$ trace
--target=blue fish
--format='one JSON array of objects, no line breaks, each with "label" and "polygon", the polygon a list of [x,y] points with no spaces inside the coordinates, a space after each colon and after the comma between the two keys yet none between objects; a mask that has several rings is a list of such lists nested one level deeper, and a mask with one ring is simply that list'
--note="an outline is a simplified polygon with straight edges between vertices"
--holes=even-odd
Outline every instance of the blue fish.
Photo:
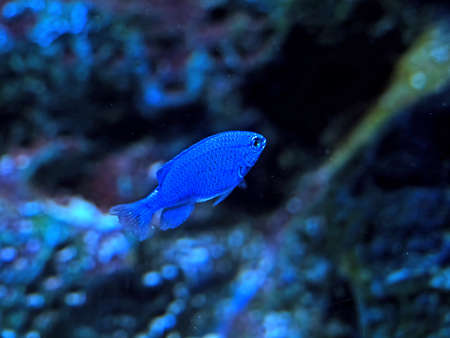
[{"label": "blue fish", "polygon": [[165,230],[178,227],[190,216],[196,203],[204,202],[216,198],[214,205],[220,204],[236,187],[245,185],[244,177],[256,162],[266,145],[266,138],[258,133],[243,131],[229,131],[216,134],[199,141],[182,152],[169,161],[156,172],[158,186],[146,197],[133,203],[117,205],[110,209],[110,214],[118,216],[120,222],[123,226],[132,230],[142,242],[153,234],[155,227],[150,225],[154,213],[162,209],[159,230]]}]

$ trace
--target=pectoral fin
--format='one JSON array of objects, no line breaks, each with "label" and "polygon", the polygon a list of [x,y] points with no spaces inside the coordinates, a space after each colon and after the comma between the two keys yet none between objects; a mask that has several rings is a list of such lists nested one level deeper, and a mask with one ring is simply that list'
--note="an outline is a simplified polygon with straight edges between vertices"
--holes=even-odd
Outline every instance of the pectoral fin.
[{"label": "pectoral fin", "polygon": [[161,216],[161,220],[160,229],[165,230],[178,227],[180,225],[189,217],[192,212],[194,208],[194,203],[187,203],[189,204],[184,204],[176,207],[164,209]]},{"label": "pectoral fin", "polygon": [[242,180],[239,184],[238,186],[243,189],[246,189],[247,187],[247,185],[244,179],[242,179]]},{"label": "pectoral fin", "polygon": [[225,198],[227,198],[232,191],[233,191],[234,187],[230,189],[221,194],[213,204],[213,206],[215,206],[222,202]]}]

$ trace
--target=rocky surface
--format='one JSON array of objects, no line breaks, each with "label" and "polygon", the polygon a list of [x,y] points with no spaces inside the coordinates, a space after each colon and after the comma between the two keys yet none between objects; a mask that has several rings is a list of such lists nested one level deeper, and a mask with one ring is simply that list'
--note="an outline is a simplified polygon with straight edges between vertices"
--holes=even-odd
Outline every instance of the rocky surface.
[{"label": "rocky surface", "polygon": [[[1,337],[279,337],[449,337],[450,246],[450,154],[448,130],[450,125],[450,31],[446,1],[364,1],[341,2],[291,1],[114,1],[0,0],[0,269],[0,333]],[[217,208],[202,204],[183,227],[162,233],[140,244],[106,213],[111,205],[140,198],[154,188],[156,170],[180,150],[207,135],[232,128],[258,130],[268,138],[268,148],[248,176],[247,189],[236,191]]]}]

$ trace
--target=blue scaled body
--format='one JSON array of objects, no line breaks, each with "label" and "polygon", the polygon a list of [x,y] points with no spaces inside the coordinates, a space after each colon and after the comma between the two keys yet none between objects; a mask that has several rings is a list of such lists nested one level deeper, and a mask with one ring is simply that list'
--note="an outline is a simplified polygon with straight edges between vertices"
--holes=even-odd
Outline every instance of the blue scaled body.
[{"label": "blue scaled body", "polygon": [[258,133],[243,131],[229,131],[210,136],[202,140],[183,151],[158,170],[157,174],[158,186],[145,198],[134,203],[118,205],[111,208],[110,213],[118,216],[121,224],[136,233],[140,240],[144,240],[153,234],[155,227],[150,225],[153,215],[157,211],[162,210],[159,229],[164,230],[177,227],[189,217],[196,203],[207,201],[216,198],[214,206],[224,200],[237,185],[244,185],[244,177],[255,163],[266,145],[266,138]]}]

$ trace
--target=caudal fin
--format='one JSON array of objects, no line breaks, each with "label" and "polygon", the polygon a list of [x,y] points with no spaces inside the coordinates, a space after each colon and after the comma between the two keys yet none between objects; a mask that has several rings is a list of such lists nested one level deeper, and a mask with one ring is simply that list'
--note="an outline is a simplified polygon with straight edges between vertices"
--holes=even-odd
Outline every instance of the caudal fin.
[{"label": "caudal fin", "polygon": [[150,224],[154,211],[154,210],[150,208],[144,199],[133,203],[116,205],[110,209],[110,214],[118,216],[120,224],[124,227],[130,230],[137,236],[140,242],[153,235],[153,230]]}]

